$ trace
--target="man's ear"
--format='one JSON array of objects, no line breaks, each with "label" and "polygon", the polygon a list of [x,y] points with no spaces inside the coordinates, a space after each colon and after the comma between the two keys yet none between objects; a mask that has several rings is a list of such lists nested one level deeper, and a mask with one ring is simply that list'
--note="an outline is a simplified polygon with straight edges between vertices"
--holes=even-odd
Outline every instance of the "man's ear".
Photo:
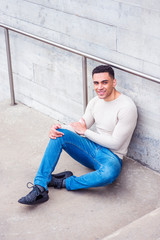
[{"label": "man's ear", "polygon": [[117,84],[117,81],[114,77],[113,82],[113,83],[114,88]]}]

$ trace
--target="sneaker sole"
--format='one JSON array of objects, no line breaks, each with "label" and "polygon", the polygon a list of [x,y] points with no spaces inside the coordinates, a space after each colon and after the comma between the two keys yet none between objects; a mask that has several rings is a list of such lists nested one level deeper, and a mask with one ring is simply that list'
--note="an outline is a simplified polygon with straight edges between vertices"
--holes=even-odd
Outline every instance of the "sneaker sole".
[{"label": "sneaker sole", "polygon": [[43,203],[49,200],[49,196],[47,196],[43,198],[38,200],[31,203],[23,203],[19,201],[18,202],[25,205],[34,205]]}]

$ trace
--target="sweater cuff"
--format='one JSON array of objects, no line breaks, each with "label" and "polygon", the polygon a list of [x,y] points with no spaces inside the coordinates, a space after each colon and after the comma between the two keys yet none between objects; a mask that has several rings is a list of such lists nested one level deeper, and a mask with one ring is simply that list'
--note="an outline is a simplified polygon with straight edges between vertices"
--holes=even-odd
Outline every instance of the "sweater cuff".
[{"label": "sweater cuff", "polygon": [[74,129],[69,125],[62,124],[61,127],[63,129],[69,130],[75,133]]},{"label": "sweater cuff", "polygon": [[92,134],[92,131],[88,129],[87,129],[84,134],[84,136],[89,138],[90,134],[91,132]]}]

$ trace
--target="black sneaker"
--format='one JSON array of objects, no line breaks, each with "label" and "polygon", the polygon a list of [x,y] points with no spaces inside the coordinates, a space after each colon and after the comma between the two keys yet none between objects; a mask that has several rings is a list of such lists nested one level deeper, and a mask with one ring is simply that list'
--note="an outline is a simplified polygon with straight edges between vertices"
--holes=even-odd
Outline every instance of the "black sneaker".
[{"label": "black sneaker", "polygon": [[28,186],[29,183],[27,183],[27,186],[29,188],[33,188],[33,190],[27,195],[18,200],[19,203],[29,205],[33,205],[45,202],[46,201],[49,199],[48,192],[48,190],[47,192],[44,188],[44,190],[40,190],[37,185],[34,185],[31,183],[33,186],[31,187]]},{"label": "black sneaker", "polygon": [[70,171],[64,171],[66,172],[62,172],[57,174],[52,174],[51,181],[48,185],[48,187],[53,187],[59,189],[63,188],[64,187],[63,185],[63,181],[67,178],[73,175],[74,174]]}]

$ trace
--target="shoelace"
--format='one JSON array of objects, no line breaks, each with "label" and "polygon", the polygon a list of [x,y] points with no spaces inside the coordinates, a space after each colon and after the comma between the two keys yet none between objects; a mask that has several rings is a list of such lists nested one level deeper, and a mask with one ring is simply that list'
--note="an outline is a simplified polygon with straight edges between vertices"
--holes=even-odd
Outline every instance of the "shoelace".
[{"label": "shoelace", "polygon": [[[27,183],[27,188],[29,188],[29,189],[34,187],[34,184],[30,182]],[[31,186],[28,185],[31,184]]]},{"label": "shoelace", "polygon": [[[36,191],[36,195],[38,196],[40,191],[39,188],[32,183],[30,182],[27,183],[27,188],[31,189],[32,187],[33,189],[30,193],[31,195],[33,191]],[[28,185],[31,184],[31,186]]]}]

